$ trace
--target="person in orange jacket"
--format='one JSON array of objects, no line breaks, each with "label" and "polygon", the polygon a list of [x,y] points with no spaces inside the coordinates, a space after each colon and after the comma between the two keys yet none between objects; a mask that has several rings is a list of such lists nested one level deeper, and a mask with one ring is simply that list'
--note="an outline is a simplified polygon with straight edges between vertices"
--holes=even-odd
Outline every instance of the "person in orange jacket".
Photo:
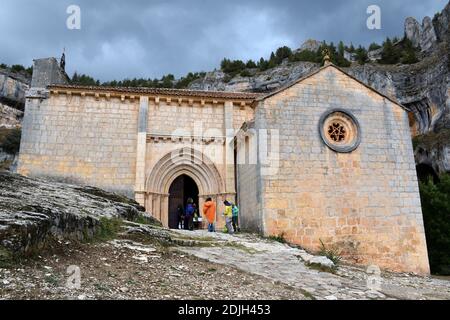
[{"label": "person in orange jacket", "polygon": [[211,232],[215,232],[216,209],[216,205],[212,200],[211,198],[208,198],[204,204],[203,207],[203,214],[206,218],[208,222],[208,231]]}]

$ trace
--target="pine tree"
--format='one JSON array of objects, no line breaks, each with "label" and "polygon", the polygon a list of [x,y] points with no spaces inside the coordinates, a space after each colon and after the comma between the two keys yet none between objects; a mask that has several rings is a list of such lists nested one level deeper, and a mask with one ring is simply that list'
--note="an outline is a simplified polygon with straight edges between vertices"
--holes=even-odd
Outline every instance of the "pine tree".
[{"label": "pine tree", "polygon": [[357,59],[358,63],[362,65],[368,62],[369,61],[368,54],[367,50],[365,48],[360,45],[356,51],[355,50],[356,57],[356,61]]},{"label": "pine tree", "polygon": [[344,57],[345,49],[344,43],[341,41],[340,40],[338,47],[338,54],[343,57]]},{"label": "pine tree", "polygon": [[384,64],[396,64],[400,62],[400,59],[401,55],[398,49],[394,47],[394,46],[390,38],[387,38],[385,42],[383,44],[383,49],[379,63]]},{"label": "pine tree", "polygon": [[402,56],[401,61],[404,64],[413,64],[418,62],[419,61],[416,54],[416,49],[415,49],[411,40],[405,37],[402,44],[403,48],[403,52]]}]

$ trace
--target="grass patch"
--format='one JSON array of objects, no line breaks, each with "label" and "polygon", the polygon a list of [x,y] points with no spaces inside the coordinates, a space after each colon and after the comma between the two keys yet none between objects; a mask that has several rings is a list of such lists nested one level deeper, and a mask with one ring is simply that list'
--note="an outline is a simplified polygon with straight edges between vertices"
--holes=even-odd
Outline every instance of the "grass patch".
[{"label": "grass patch", "polygon": [[287,240],[285,238],[285,234],[283,233],[279,235],[274,235],[267,237],[267,239],[273,241],[278,242],[284,244],[288,243],[287,242]]},{"label": "grass patch", "polygon": [[99,227],[94,234],[93,239],[92,237],[91,241],[100,241],[100,242],[112,240],[116,238],[118,233],[121,229],[123,225],[123,220],[118,218],[114,218],[110,219],[103,217],[101,218],[100,219],[100,225]]},{"label": "grass patch", "polygon": [[327,257],[328,259],[332,261],[335,265],[336,266],[340,264],[342,260],[342,257],[340,253],[340,250],[336,247],[335,246],[329,247],[326,246],[320,238],[321,248],[319,252],[319,255]]},{"label": "grass patch", "polygon": [[99,291],[109,292],[110,291],[109,287],[108,287],[105,285],[100,283],[96,283],[95,285],[94,283],[94,288]]},{"label": "grass patch", "polygon": [[59,279],[54,275],[49,275],[45,277],[45,281],[55,287],[59,285]]},{"label": "grass patch", "polygon": [[312,300],[316,300],[316,298],[309,292],[303,289],[300,289],[300,291],[305,297],[306,298]]},{"label": "grass patch", "polygon": [[0,247],[0,268],[11,268],[15,263],[14,258],[11,252],[5,248],[1,246]]},{"label": "grass patch", "polygon": [[332,274],[336,274],[336,271],[337,267],[331,268],[320,264],[312,263],[307,263],[306,266],[311,269],[314,270],[321,272],[331,273]]},{"label": "grass patch", "polygon": [[246,247],[246,246],[236,242],[228,242],[224,245],[226,246],[235,248],[245,252],[253,255],[258,253],[258,251],[254,249]]},{"label": "grass patch", "polygon": [[154,218],[144,216],[143,214],[139,214],[133,221],[134,222],[143,225],[155,225],[155,223]]}]

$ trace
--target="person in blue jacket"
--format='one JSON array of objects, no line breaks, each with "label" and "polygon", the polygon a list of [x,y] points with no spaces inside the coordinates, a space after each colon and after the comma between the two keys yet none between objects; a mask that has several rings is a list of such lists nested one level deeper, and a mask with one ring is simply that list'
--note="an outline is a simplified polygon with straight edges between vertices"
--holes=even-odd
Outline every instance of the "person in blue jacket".
[{"label": "person in blue jacket", "polygon": [[192,198],[188,198],[187,203],[185,211],[185,217],[184,226],[185,230],[189,230],[192,231],[194,230],[193,219],[195,214],[196,208],[194,202]]}]

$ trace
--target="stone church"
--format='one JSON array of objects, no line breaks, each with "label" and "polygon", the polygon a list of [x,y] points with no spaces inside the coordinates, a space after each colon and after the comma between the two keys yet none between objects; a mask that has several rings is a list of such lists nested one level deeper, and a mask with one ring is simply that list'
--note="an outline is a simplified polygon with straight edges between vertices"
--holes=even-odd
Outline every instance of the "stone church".
[{"label": "stone church", "polygon": [[71,85],[55,58],[35,60],[32,85],[27,95],[18,172],[24,175],[95,186],[134,198],[167,227],[177,228],[177,209],[191,197],[200,207],[209,196],[217,202],[217,224],[223,225],[223,201],[227,199],[238,204],[241,210],[241,228],[268,236],[282,236],[288,241],[315,252],[323,244],[339,248],[347,261],[362,265],[376,265],[389,270],[429,274],[429,267],[419,192],[407,112],[400,104],[355,79],[327,61],[321,69],[277,91],[266,94],[139,88],[90,87]]}]

